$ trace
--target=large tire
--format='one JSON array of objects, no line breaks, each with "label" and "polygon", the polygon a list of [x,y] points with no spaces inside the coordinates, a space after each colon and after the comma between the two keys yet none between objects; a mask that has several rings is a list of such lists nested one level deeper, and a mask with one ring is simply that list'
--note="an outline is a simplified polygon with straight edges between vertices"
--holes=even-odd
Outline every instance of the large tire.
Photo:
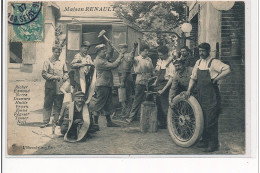
[{"label": "large tire", "polygon": [[170,134],[174,142],[178,145],[182,147],[189,147],[191,146],[199,140],[203,132],[204,124],[203,113],[200,105],[196,99],[195,97],[191,96],[187,99],[180,95],[178,95],[173,99],[171,107],[169,106],[167,118],[168,128]]}]

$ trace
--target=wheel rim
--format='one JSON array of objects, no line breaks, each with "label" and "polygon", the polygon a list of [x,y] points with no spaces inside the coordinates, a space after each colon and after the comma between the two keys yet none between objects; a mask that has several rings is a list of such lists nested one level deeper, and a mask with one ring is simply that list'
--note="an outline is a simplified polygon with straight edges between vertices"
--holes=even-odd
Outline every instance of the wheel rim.
[{"label": "wheel rim", "polygon": [[172,110],[172,115],[171,120],[174,134],[179,141],[185,142],[190,140],[194,134],[196,125],[196,121],[193,109],[187,101],[181,101],[173,105]]}]

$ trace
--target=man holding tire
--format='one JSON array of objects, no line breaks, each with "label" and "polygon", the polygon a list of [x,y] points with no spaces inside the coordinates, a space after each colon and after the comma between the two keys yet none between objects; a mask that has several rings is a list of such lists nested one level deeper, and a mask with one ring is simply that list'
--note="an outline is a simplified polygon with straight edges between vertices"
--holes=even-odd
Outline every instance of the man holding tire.
[{"label": "man holding tire", "polygon": [[218,138],[218,121],[220,106],[220,94],[218,86],[218,81],[222,79],[226,76],[231,72],[230,67],[219,60],[215,59],[210,56],[210,52],[211,46],[207,43],[201,43],[199,46],[199,51],[200,59],[196,63],[192,72],[191,78],[189,84],[188,90],[184,93],[187,99],[190,95],[191,90],[196,82],[197,86],[199,95],[198,100],[201,106],[203,112],[204,120],[204,131],[202,136],[202,140],[200,142],[197,146],[200,148],[207,148],[203,151],[208,152],[212,152],[217,151],[219,147]]},{"label": "man holding tire", "polygon": [[177,60],[173,62],[173,63],[175,67],[176,73],[173,75],[172,80],[171,86],[169,94],[169,104],[171,105],[174,97],[182,92],[187,90],[189,84],[190,76],[192,73],[192,67],[186,67],[184,61],[180,59]]}]

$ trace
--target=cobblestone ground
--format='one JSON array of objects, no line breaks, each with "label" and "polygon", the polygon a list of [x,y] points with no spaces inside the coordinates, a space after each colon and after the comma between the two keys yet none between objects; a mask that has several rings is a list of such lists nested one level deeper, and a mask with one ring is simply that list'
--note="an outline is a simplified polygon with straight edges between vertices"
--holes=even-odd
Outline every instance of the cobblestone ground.
[{"label": "cobblestone ground", "polygon": [[[61,155],[65,154],[70,155],[127,155],[131,154],[138,155],[166,155],[166,157],[174,155],[189,155],[228,154],[236,155],[245,153],[245,134],[242,132],[237,132],[219,133],[220,144],[220,150],[212,153],[205,153],[200,149],[195,147],[183,148],[176,145],[172,140],[167,129],[160,129],[155,133],[141,133],[139,129],[139,123],[135,122],[130,127],[123,124],[121,128],[110,128],[106,127],[105,117],[100,117],[100,130],[84,141],[77,143],[72,143],[64,142],[62,137],[59,132],[59,127],[56,128],[56,134],[52,136],[52,128],[48,127],[43,129],[39,128],[39,125],[42,120],[43,92],[43,82],[20,82],[20,84],[29,85],[31,90],[30,95],[30,114],[26,124],[24,125],[17,125],[17,121],[13,115],[15,105],[13,99],[14,95],[13,90],[16,84],[10,83],[8,90],[8,96],[9,100],[8,105],[9,109],[8,113],[7,136],[8,143],[7,143],[9,154],[57,155]],[[65,103],[68,99],[66,96]]]}]

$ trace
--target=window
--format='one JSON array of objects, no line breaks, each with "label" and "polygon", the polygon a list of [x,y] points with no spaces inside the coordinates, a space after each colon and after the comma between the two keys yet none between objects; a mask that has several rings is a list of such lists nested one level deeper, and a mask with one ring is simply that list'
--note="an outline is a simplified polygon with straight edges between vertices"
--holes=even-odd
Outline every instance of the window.
[{"label": "window", "polygon": [[10,50],[10,58],[9,62],[12,63],[22,63],[23,59],[22,61],[22,50],[23,46],[21,42],[10,42],[9,46]]}]

